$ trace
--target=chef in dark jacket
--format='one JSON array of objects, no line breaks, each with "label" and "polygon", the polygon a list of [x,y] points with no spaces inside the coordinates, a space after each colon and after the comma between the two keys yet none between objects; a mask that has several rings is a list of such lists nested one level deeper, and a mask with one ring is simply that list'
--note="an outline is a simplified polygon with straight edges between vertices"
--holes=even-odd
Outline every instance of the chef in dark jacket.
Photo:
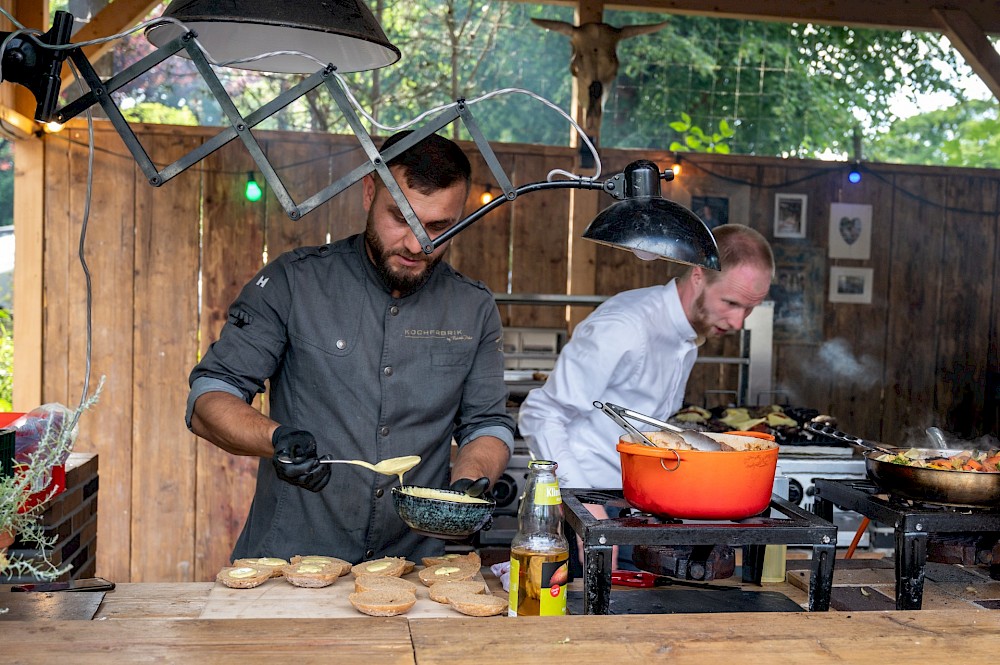
[{"label": "chef in dark jacket", "polygon": [[[512,452],[514,423],[505,410],[501,324],[494,298],[485,285],[461,275],[442,259],[449,243],[426,255],[382,181],[370,175],[363,179],[364,204],[368,214],[365,233],[319,247],[302,247],[283,254],[253,277],[230,307],[221,335],[191,373],[187,420],[192,431],[230,454],[259,456],[255,497],[232,558],[324,554],[354,562],[386,556],[422,557],[443,553],[443,541],[413,534],[395,513],[390,490],[399,480],[352,464],[319,464],[319,456],[375,462],[415,454],[423,461],[405,476],[407,485],[456,488],[480,493],[502,473]],[[431,239],[452,227],[462,216],[470,182],[470,163],[457,144],[433,134],[387,164]],[[249,405],[269,382],[269,417]],[[451,440],[460,446],[449,476]],[[383,151],[406,134],[387,138]]]}]

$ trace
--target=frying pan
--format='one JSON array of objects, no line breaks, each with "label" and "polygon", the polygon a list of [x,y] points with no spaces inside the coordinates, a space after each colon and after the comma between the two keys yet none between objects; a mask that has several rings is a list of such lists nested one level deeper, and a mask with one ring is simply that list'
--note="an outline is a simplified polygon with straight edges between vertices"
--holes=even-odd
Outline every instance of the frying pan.
[{"label": "frying pan", "polygon": [[948,457],[960,454],[963,450],[936,448],[888,448],[844,433],[832,428],[807,424],[807,430],[866,448],[864,454],[868,478],[885,491],[907,499],[951,505],[972,506],[991,506],[1000,505],[1000,473],[946,470],[911,466],[875,459],[882,454],[899,454],[915,451],[923,458]]}]

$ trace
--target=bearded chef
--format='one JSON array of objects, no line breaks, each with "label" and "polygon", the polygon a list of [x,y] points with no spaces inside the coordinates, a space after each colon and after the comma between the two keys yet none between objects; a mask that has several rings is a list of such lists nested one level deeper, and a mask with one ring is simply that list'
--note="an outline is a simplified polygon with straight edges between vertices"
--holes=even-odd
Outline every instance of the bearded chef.
[{"label": "bearded chef", "polygon": [[[615,447],[620,435],[619,427],[592,404],[596,400],[622,405],[665,421],[681,407],[687,382],[702,342],[741,329],[748,314],[767,297],[774,271],[774,256],[765,237],[744,225],[728,224],[713,229],[723,269],[720,273],[696,265],[665,285],[630,290],[611,297],[575,328],[544,385],[531,391],[519,409],[519,429],[534,457],[557,461],[561,487],[614,489],[622,487],[620,459]],[[596,518],[607,519],[605,506],[587,505]]]},{"label": "bearded chef", "polygon": [[[368,213],[365,232],[327,245],[294,249],[268,264],[247,284],[230,308],[221,335],[191,374],[187,419],[192,431],[229,453],[259,457],[255,497],[232,558],[330,555],[355,563],[384,556],[425,557],[444,553],[444,542],[411,532],[395,512],[390,490],[396,479],[353,465],[320,464],[319,456],[377,462],[396,457],[419,456],[422,462],[406,475],[408,484],[429,487],[447,486],[478,496],[503,472],[512,449],[514,423],[506,411],[501,322],[493,296],[482,283],[463,277],[442,260],[447,243],[427,256],[382,181],[370,175],[363,180],[364,205]],[[469,189],[471,166],[458,145],[433,134],[386,163],[431,239],[448,230],[461,218]],[[266,416],[249,404],[265,387],[268,380],[270,412]],[[452,439],[460,444],[455,464],[449,469]],[[383,152],[410,132],[404,132],[385,140]]]}]

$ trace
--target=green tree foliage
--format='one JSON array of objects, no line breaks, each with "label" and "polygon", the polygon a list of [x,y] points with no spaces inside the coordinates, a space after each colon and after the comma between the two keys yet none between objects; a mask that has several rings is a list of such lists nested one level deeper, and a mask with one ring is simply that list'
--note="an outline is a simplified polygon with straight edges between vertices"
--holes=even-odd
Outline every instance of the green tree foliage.
[{"label": "green tree foliage", "polygon": [[[695,126],[716,128],[723,119],[731,124],[735,135],[727,142],[733,153],[810,157],[824,151],[849,153],[853,128],[861,115],[870,135],[893,120],[890,108],[893,97],[900,90],[912,95],[943,90],[961,99],[961,93],[952,83],[947,73],[958,66],[956,52],[943,46],[937,35],[809,25],[730,20],[688,16],[672,16],[666,29],[645,37],[623,41],[619,47],[620,70],[613,98],[605,114],[602,144],[626,147],[663,147],[680,138],[663,121],[688,112]],[[616,25],[649,21],[649,15],[632,12],[606,12],[605,20]]]},{"label": "green tree foliage", "polygon": [[[962,101],[962,93],[954,86],[952,70],[968,68],[938,35],[607,10],[603,20],[616,26],[670,19],[665,30],[622,41],[617,48],[621,66],[604,115],[601,140],[603,147],[662,148],[696,139],[704,149],[744,154],[811,157],[825,152],[850,155],[852,128],[862,125],[866,144],[883,139],[892,122],[891,103],[895,96],[943,91]],[[502,88],[526,88],[568,110],[570,105],[569,42],[564,36],[533,26],[531,16],[573,21],[571,7],[517,3],[501,0],[375,0],[370,3],[390,38],[404,53],[399,63],[381,70],[346,75],[362,107],[387,126],[398,126],[437,106]],[[571,129],[561,116],[524,95],[505,95],[477,104],[472,110],[489,140],[566,145]],[[187,109],[199,125],[222,125],[222,114],[188,61],[174,57],[118,94],[139,110],[144,103]],[[327,93],[321,89],[275,116],[260,128],[349,132],[349,127]],[[223,67],[217,71],[242,112],[248,113],[301,79],[294,76],[260,75]],[[115,72],[152,49],[139,33],[115,49]],[[683,114],[690,116],[687,130],[670,126]]]},{"label": "green tree foliage", "polygon": [[10,141],[0,139],[0,226],[8,226],[13,224],[13,186],[14,178],[13,145]]},{"label": "green tree foliage", "polygon": [[925,113],[893,123],[887,130],[876,137],[867,149],[864,158],[871,161],[963,167],[1000,168],[1000,123],[996,101],[970,101],[941,110]]},{"label": "green tree foliage", "polygon": [[0,411],[7,412],[12,411],[13,391],[13,321],[9,312],[5,310],[0,310]]}]

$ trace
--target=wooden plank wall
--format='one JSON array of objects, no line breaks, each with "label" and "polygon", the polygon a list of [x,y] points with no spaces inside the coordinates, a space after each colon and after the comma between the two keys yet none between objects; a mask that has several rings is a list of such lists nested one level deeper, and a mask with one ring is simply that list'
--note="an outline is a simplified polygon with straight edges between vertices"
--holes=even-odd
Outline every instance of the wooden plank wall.
[{"label": "wooden plank wall", "polygon": [[[226,562],[252,496],[256,460],[231,457],[189,434],[183,422],[188,371],[218,334],[229,302],[269,257],[300,244],[317,244],[363,230],[364,217],[358,185],[296,222],[289,220],[269,192],[261,203],[247,203],[241,194],[252,162],[243,148],[233,143],[160,188],[149,187],[113,131],[99,123],[86,255],[93,279],[93,350],[90,389],[106,376],[100,403],[82,420],[79,450],[101,454],[98,574],[120,581],[207,581]],[[998,323],[1000,315],[999,173],[992,171],[873,166],[860,185],[849,185],[842,164],[706,155],[692,157],[680,179],[665,185],[665,195],[689,206],[692,195],[726,195],[736,204],[730,216],[772,237],[774,191],[808,194],[807,238],[773,240],[776,247],[816,248],[824,256],[822,277],[808,285],[822,304],[821,339],[810,343],[775,343],[775,384],[800,404],[837,415],[843,428],[866,437],[895,442],[904,432],[933,424],[963,435],[997,434]],[[87,188],[87,130],[78,126],[46,139],[44,258],[44,401],[75,405],[80,399],[85,371],[86,291],[77,251]],[[455,238],[449,258],[458,269],[488,284],[495,292],[566,293],[569,204],[566,191],[533,193],[499,209]],[[259,134],[294,199],[300,202],[361,161],[354,137],[276,133]],[[868,262],[825,259],[830,202],[870,203],[874,208],[872,255]],[[598,246],[593,281],[597,295],[662,283],[680,272],[672,263],[639,261],[629,253]],[[499,157],[515,185],[543,180],[550,169],[572,165],[572,149],[521,145],[496,145]],[[827,275],[832,264],[875,268],[872,305],[826,303]],[[205,129],[153,126],[136,128],[153,160],[164,165],[213,134]],[[505,325],[564,327],[564,307],[503,306]],[[734,386],[733,368],[697,365],[688,398],[700,403],[704,391]],[[605,177],[641,155],[669,167],[673,156],[604,151]],[[473,155],[474,175],[469,210],[478,208],[478,196],[492,180],[481,158]],[[823,342],[837,339],[855,364],[830,364]],[[704,355],[735,354],[735,339],[725,339],[704,347]]]}]

